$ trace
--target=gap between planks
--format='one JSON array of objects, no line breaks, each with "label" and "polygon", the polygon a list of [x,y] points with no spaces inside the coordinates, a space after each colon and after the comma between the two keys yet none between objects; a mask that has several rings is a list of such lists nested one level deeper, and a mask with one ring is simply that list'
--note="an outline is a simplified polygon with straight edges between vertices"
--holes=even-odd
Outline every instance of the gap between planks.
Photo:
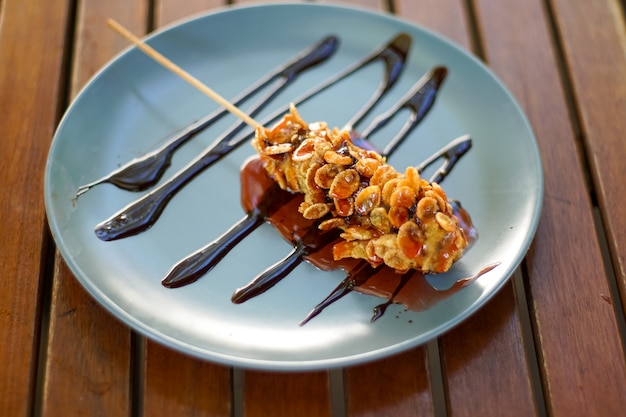
[{"label": "gap between planks", "polygon": [[32,416],[42,416],[43,400],[46,374],[48,345],[50,336],[50,316],[52,300],[52,290],[54,277],[56,276],[56,246],[52,238],[45,231],[46,238],[49,242],[41,261],[45,264],[43,270],[43,276],[40,280],[40,284],[41,292],[39,304],[39,333],[37,343],[35,346],[36,351],[33,355],[33,359],[37,361],[33,370],[32,398],[31,402],[32,406],[31,413]]},{"label": "gap between planks", "polygon": [[431,391],[433,412],[434,417],[448,417],[447,404],[447,398],[443,374],[440,352],[439,339],[437,338],[428,342],[425,346],[427,354],[428,377]]},{"label": "gap between planks", "polygon": [[131,331],[131,350],[129,379],[130,395],[130,417],[140,417],[144,415],[144,401],[143,403],[145,389],[146,363],[146,337],[134,331]]},{"label": "gap between planks", "polygon": [[245,370],[239,367],[231,368],[231,381],[232,391],[231,396],[232,400],[232,417],[244,417],[244,406],[243,408],[244,395],[243,391]]},{"label": "gap between planks", "polygon": [[522,342],[528,370],[535,407],[535,412],[538,417],[547,417],[547,411],[544,392],[544,385],[542,381],[537,351],[534,339],[534,331],[531,323],[525,276],[527,275],[517,268],[510,279],[512,279],[516,307],[520,321]]},{"label": "gap between planks", "polygon": [[602,255],[603,264],[605,269],[608,283],[609,294],[600,294],[598,295],[611,304],[613,308],[623,352],[626,352],[626,318],[624,314],[623,304],[624,300],[621,300],[620,292],[618,286],[617,280],[605,232],[604,226],[599,209],[595,204],[593,210],[593,215],[594,223]]}]

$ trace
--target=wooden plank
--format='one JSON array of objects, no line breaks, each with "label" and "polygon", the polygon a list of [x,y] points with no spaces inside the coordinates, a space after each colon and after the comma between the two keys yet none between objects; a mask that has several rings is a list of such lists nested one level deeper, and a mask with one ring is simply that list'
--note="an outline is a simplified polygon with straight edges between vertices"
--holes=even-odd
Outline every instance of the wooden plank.
[{"label": "wooden plank", "polygon": [[48,350],[46,358],[45,383],[43,389],[42,416],[67,416],[68,410],[72,410],[78,415],[130,415],[130,331],[107,312],[86,293],[61,259],[57,259],[53,292],[53,305],[51,309]]},{"label": "wooden plank", "polygon": [[[312,2],[319,3],[338,4],[336,5],[350,6],[380,10],[386,9],[387,0],[339,0],[341,1],[333,0],[296,0],[295,2],[299,1],[303,3]],[[264,0],[235,0],[231,3],[239,5],[251,5],[269,3]],[[294,3],[294,0],[275,0],[270,3]]]},{"label": "wooden plank", "polygon": [[[67,415],[67,410],[71,410],[80,415],[120,415],[129,414],[131,409],[131,337],[130,330],[114,318],[93,300],[82,288],[59,256],[56,262],[52,295],[46,369],[42,403],[42,416]],[[112,17],[139,34],[145,31],[147,11],[145,1],[130,2],[123,0],[104,2],[85,0],[79,3],[76,18],[76,29],[70,95],[75,96],[89,78],[117,53],[128,45],[123,39],[107,28],[105,21],[107,17]]]},{"label": "wooden plank", "polygon": [[577,148],[553,48],[543,2],[536,0],[528,1],[476,0],[475,6],[488,63],[515,94],[526,112],[535,131],[543,157],[545,180],[545,197],[541,220],[535,240],[526,260],[529,279],[531,311],[549,415],[556,416],[585,415],[619,415],[625,407],[626,366],[612,305],[602,298],[608,291],[602,257],[593,223],[591,205]]},{"label": "wooden plank", "polygon": [[257,371],[245,371],[243,385],[243,412],[246,417],[263,417],[267,416],[280,417],[289,417],[293,416],[306,417],[322,417],[331,415],[331,408],[328,373],[323,371],[317,372],[304,372],[284,373]]},{"label": "wooden plank", "polygon": [[146,350],[145,383],[143,404],[143,415],[148,416],[194,416],[205,415],[231,417],[232,401],[230,375],[230,369],[225,366],[215,364],[180,354],[153,342],[148,342]]},{"label": "wooden plank", "polygon": [[60,81],[63,74],[64,45],[69,2],[65,0],[53,0],[43,3],[18,0],[5,0],[0,3],[0,99],[2,150],[0,154],[0,163],[2,198],[0,202],[0,275],[4,284],[0,295],[0,333],[3,339],[0,345],[0,414],[8,416],[24,416],[32,414],[38,351],[42,285],[42,279],[46,271],[47,246],[49,238],[46,231],[43,198],[43,177],[48,148],[58,116],[60,99]]},{"label": "wooden plank", "polygon": [[358,366],[348,368],[344,370],[347,402],[347,415],[363,417],[370,416],[374,417],[389,416],[399,417],[406,416],[433,416],[433,404],[428,376],[427,358],[425,348],[419,347],[384,359]]},{"label": "wooden plank", "polygon": [[515,409],[515,416],[535,416],[536,412],[521,333],[521,323],[515,304],[512,284],[509,282],[493,299],[474,315],[456,329],[441,338],[441,353],[447,390],[448,413],[455,416],[465,416],[490,415],[497,416],[506,415]]},{"label": "wooden plank", "polygon": [[[204,361],[187,356],[147,340],[145,352],[145,373],[143,379],[143,411],[145,416],[195,416],[199,415],[228,416],[232,415],[231,371],[228,367]],[[207,10],[222,5],[221,1],[198,0],[183,2],[168,0],[161,0],[154,3],[155,27],[160,27],[191,14]]]},{"label": "wooden plank", "polygon": [[465,0],[395,0],[395,13],[399,16],[434,31],[468,50],[470,49],[469,32],[467,24],[467,17],[465,13]]},{"label": "wooden plank", "polygon": [[195,0],[182,2],[178,1],[156,0],[154,6],[154,10],[155,26],[160,27],[190,16],[194,14],[209,11],[218,7],[225,6],[227,2],[224,0]]},{"label": "wooden plank", "polygon": [[320,0],[319,3],[333,3],[339,5],[348,6],[352,6],[360,8],[367,8],[375,10],[385,10],[387,1],[383,0],[344,0],[340,1],[332,0]]},{"label": "wooden plank", "polygon": [[78,2],[75,39],[76,39],[71,80],[71,94],[74,96],[96,72],[118,53],[129,46],[128,41],[111,30],[106,24],[107,18],[113,18],[136,34],[144,34],[147,28],[148,0],[134,0],[130,2],[122,0],[115,0],[107,1],[105,5],[96,0],[83,0]]},{"label": "wooden plank", "polygon": [[[505,415],[510,410],[515,409],[519,416],[533,414],[532,391],[521,336],[521,321],[515,306],[515,300],[511,285],[509,284],[490,303],[456,329],[442,337],[440,343],[442,366],[445,381],[448,412],[453,415],[465,416],[484,415]],[[397,11],[403,16],[434,30],[469,50],[471,43],[466,6],[466,2],[459,0],[411,2],[407,0],[398,2]],[[498,393],[485,396],[475,394],[481,392],[493,392],[496,387]]]},{"label": "wooden plank", "polygon": [[626,130],[626,33],[622,4],[615,0],[604,0],[591,3],[553,1],[554,14],[559,31],[577,105],[577,110],[598,199],[611,251],[625,313],[626,309],[626,219],[626,170],[624,163],[626,159],[626,142],[623,137]]}]

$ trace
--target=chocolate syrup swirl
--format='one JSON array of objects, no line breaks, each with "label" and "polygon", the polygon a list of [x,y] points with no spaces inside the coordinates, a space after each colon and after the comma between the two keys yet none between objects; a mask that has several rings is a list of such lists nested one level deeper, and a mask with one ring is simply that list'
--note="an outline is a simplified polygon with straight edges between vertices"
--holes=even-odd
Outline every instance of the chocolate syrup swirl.
[{"label": "chocolate syrup swirl", "polygon": [[447,75],[447,68],[438,66],[424,75],[407,94],[398,101],[396,105],[377,117],[368,128],[361,133],[362,137],[367,138],[391,121],[402,109],[409,109],[411,114],[401,129],[391,141],[390,140],[382,153],[386,155],[390,156],[408,135],[424,118],[433,106],[435,99],[440,88]]},{"label": "chocolate syrup swirl", "polygon": [[373,311],[373,315],[371,319],[371,323],[375,321],[379,318],[383,316],[387,309],[390,305],[395,303],[395,299],[403,288],[404,288],[414,274],[411,272],[409,272],[401,275],[397,283],[393,288],[392,294],[388,297],[387,301],[378,305],[374,307]]},{"label": "chocolate syrup swirl", "polygon": [[[96,226],[95,231],[96,236],[102,240],[109,241],[123,238],[140,233],[148,229],[156,222],[171,199],[188,183],[200,173],[227,154],[251,138],[251,134],[235,137],[246,125],[243,122],[232,128],[218,139],[184,168],[167,181]],[[293,102],[297,105],[303,103],[319,93],[360,69],[376,61],[383,61],[385,65],[385,72],[382,80],[377,90],[359,114],[357,122],[367,115],[372,108],[396,81],[405,63],[411,41],[410,35],[402,33],[397,36],[386,45],[345,70],[316,87],[302,97]],[[252,118],[264,107],[275,94],[273,93],[268,97],[248,112]],[[261,124],[268,125],[283,115],[288,109],[284,108]]]},{"label": "chocolate syrup swirl", "polygon": [[432,307],[439,302],[451,296],[466,287],[476,279],[497,267],[499,263],[487,265],[474,275],[458,280],[448,289],[439,290],[433,287],[426,279],[424,275],[418,272],[410,272],[399,276],[387,267],[376,270],[368,265],[363,263],[353,271],[349,270],[347,276],[324,300],[314,307],[300,323],[301,326],[318,316],[322,311],[348,294],[354,291],[387,299],[385,302],[374,307],[371,321],[374,322],[384,314],[388,306],[395,304],[400,304],[405,306],[408,311],[425,311]]},{"label": "chocolate syrup swirl", "polygon": [[436,171],[431,178],[430,182],[442,182],[459,160],[471,147],[471,139],[469,135],[463,135],[448,144],[438,152],[434,154],[423,162],[417,167],[417,171],[421,173],[427,168],[440,159],[444,159],[444,162]]}]

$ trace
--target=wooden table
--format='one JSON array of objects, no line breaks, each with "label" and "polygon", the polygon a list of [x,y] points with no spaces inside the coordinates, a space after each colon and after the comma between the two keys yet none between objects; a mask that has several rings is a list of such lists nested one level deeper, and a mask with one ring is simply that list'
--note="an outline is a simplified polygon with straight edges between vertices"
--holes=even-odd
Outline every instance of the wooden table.
[{"label": "wooden table", "polygon": [[95,71],[128,43],[102,24],[110,16],[140,35],[190,14],[238,2],[214,0],[78,0],[1,0],[0,5],[0,248],[0,337],[0,416],[305,416],[430,416],[618,416],[626,409],[625,311],[626,281],[626,37],[624,1],[612,0],[363,0],[348,3],[387,12],[435,30],[476,54],[490,66],[512,91],[527,114],[538,139],[545,171],[545,198],[540,224],[531,249],[509,283],[483,308],[464,323],[431,343],[383,360],[340,370],[293,373],[276,373],[228,367],[187,357],[143,338],[111,316],[84,291],[56,251],[45,220],[42,183],[46,158],[53,132],[68,102]]}]

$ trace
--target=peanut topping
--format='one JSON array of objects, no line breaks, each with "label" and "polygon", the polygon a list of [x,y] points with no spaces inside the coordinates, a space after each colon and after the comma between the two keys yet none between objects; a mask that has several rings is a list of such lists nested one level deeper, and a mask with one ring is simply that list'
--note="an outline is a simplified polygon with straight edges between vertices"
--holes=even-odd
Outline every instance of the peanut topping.
[{"label": "peanut topping", "polygon": [[306,206],[303,206],[306,208],[302,212],[303,216],[307,219],[319,219],[323,217],[330,212],[330,208],[326,204],[320,203],[317,203]]},{"label": "peanut topping", "polygon": [[338,173],[333,180],[329,192],[330,197],[338,199],[345,199],[353,195],[359,187],[360,177],[358,173],[355,169],[347,169]]},{"label": "peanut topping", "polygon": [[376,171],[381,165],[381,163],[378,159],[367,157],[357,161],[354,168],[358,171],[361,176],[368,177],[372,177]]},{"label": "peanut topping", "polygon": [[330,129],[322,122],[308,124],[301,119],[293,106],[290,113],[272,129],[259,128],[252,143],[264,162],[267,171],[283,189],[305,194],[299,210],[306,219],[320,219],[319,230],[339,229],[343,240],[335,244],[333,252],[334,259],[351,258],[364,259],[374,266],[385,264],[401,273],[413,269],[425,272],[444,272],[461,257],[467,241],[443,189],[437,184],[422,179],[415,167],[408,167],[402,175],[385,162],[385,158],[370,150],[361,148],[352,143],[349,133]]},{"label": "peanut topping", "polygon": [[376,186],[369,186],[359,192],[356,198],[355,203],[355,208],[358,214],[363,215],[369,214],[372,210],[380,205],[381,199],[381,192],[380,187]]},{"label": "peanut topping", "polygon": [[390,200],[390,204],[392,207],[395,206],[410,208],[416,203],[417,198],[414,189],[409,186],[405,185],[396,189],[391,196]]},{"label": "peanut topping", "polygon": [[315,173],[315,183],[320,187],[324,189],[330,189],[334,179],[341,171],[341,167],[331,164],[327,164],[321,166]]}]

